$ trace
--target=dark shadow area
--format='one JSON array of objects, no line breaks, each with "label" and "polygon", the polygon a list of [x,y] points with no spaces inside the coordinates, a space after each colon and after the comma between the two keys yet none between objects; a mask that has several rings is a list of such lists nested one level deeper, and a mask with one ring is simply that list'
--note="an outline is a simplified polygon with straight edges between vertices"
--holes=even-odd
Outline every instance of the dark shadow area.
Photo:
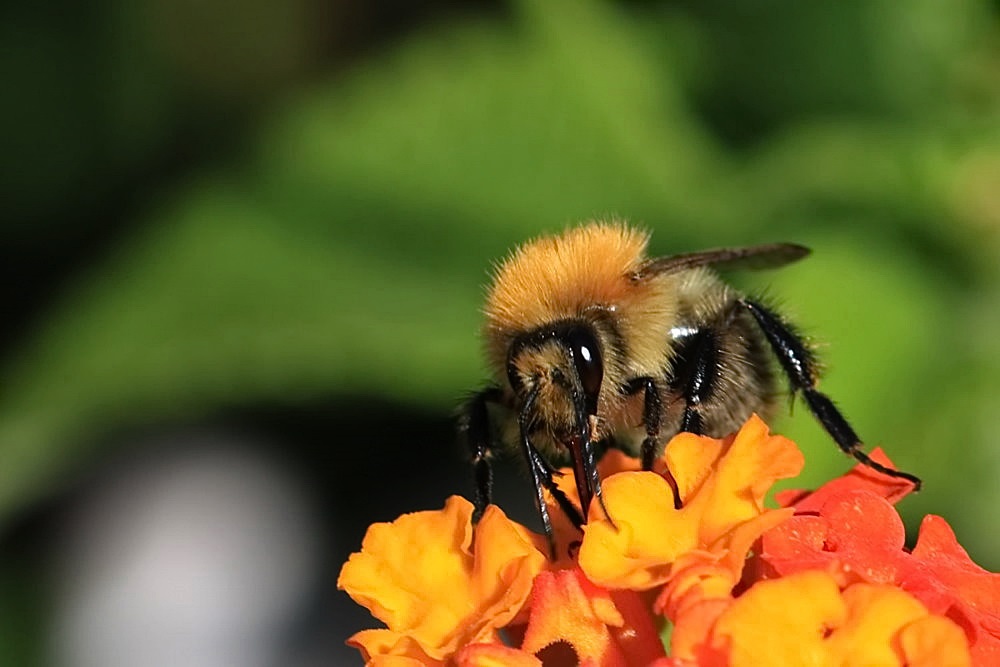
[{"label": "dark shadow area", "polygon": [[[471,473],[459,444],[452,416],[371,398],[349,397],[302,406],[249,405],[190,424],[168,424],[116,436],[105,445],[106,456],[99,457],[62,492],[19,513],[0,536],[0,622],[0,628],[13,635],[5,640],[22,646],[23,665],[46,664],[37,637],[44,635],[52,600],[50,588],[56,557],[53,552],[75,508],[140,464],[165,465],[194,445],[206,436],[233,442],[291,474],[319,520],[323,548],[317,581],[288,624],[288,656],[294,656],[297,664],[313,664],[320,659],[350,662],[357,659],[356,651],[343,646],[345,639],[358,630],[378,625],[363,608],[335,589],[339,569],[353,551],[359,550],[366,530],[372,522],[391,521],[404,513],[441,508],[449,495],[471,496]],[[527,482],[520,476],[516,462],[501,459],[497,466],[497,501],[509,514],[530,525],[537,523]]]}]

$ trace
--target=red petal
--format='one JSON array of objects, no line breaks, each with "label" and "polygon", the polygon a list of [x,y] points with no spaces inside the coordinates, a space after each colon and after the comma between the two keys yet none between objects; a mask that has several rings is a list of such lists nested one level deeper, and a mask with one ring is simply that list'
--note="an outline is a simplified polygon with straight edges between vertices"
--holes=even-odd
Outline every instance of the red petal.
[{"label": "red petal", "polygon": [[[871,492],[894,504],[914,490],[914,484],[910,481],[881,473],[869,467],[859,463],[846,474],[828,482],[818,489],[812,492],[800,490],[786,490],[775,494],[776,501],[783,507],[794,505],[798,511],[807,512],[816,511],[827,501],[848,492],[862,490]],[[896,467],[880,448],[875,448],[869,455],[872,460],[888,467]]]}]

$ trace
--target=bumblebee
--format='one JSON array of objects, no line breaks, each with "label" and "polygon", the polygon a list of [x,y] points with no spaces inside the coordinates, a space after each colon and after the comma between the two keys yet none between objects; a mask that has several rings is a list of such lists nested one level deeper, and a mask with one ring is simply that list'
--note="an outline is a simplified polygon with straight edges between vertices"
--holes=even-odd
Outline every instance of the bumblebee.
[{"label": "bumblebee", "polygon": [[[726,284],[715,270],[777,268],[806,257],[808,248],[787,243],[705,251],[647,259],[648,234],[622,223],[591,222],[556,235],[539,238],[520,246],[496,268],[485,304],[484,342],[495,382],[466,402],[461,425],[473,459],[477,518],[492,500],[491,456],[498,444],[516,448],[524,458],[534,486],[536,503],[547,536],[553,532],[543,492],[548,490],[575,525],[582,526],[593,498],[603,503],[595,459],[602,448],[613,445],[640,457],[643,468],[649,470],[668,439],[680,431],[720,438],[738,429],[753,412],[768,417],[777,403],[777,369],[786,377],[792,395],[801,395],[811,412],[843,451],[874,470],[921,485],[918,477],[882,465],[868,457],[857,434],[829,397],[817,389],[818,365],[813,351],[792,326],[769,307]],[[568,462],[573,468],[581,505],[579,509],[553,484],[558,465]],[[669,475],[676,507],[681,505],[677,487]]]}]

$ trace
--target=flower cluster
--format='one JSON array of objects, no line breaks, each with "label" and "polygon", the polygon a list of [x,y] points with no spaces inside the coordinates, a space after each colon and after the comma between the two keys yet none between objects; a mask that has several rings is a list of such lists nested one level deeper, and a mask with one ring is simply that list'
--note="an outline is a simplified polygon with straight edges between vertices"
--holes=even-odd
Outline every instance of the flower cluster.
[{"label": "flower cluster", "polygon": [[[344,565],[338,584],[387,627],[359,632],[350,639],[369,665],[389,667],[432,666],[480,667],[578,665],[582,667],[760,665],[1000,665],[1000,576],[977,567],[968,557],[943,518],[927,516],[913,550],[905,549],[903,525],[892,504],[912,490],[911,484],[861,466],[815,491],[777,493],[778,509],[765,508],[764,497],[776,480],[798,475],[804,460],[792,441],[770,434],[764,422],[753,416],[736,435],[719,440],[684,433],[672,439],[653,472],[640,471],[637,461],[613,450],[600,463],[606,512],[594,502],[581,535],[566,519],[555,522],[558,559],[552,562],[545,538],[508,519],[498,507],[490,506],[476,526],[471,524],[472,505],[460,497],[449,498],[443,510],[406,514],[392,523],[371,525],[361,549]],[[684,503],[676,510],[663,473],[671,470]],[[564,470],[558,484],[571,499],[576,489],[571,470]],[[872,456],[891,465],[879,451]]]}]

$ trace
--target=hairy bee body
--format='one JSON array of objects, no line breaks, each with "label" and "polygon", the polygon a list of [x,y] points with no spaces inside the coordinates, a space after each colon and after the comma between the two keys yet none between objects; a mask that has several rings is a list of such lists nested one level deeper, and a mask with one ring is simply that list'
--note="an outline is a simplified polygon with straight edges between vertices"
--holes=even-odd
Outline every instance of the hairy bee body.
[{"label": "hairy bee body", "polygon": [[655,377],[664,412],[659,438],[661,444],[680,431],[684,409],[685,359],[699,343],[717,345],[717,361],[703,381],[714,387],[699,405],[703,433],[718,438],[735,430],[754,412],[769,416],[777,392],[765,341],[748,313],[732,308],[738,294],[706,266],[635,280],[646,261],[647,235],[621,224],[591,224],[525,244],[499,267],[487,299],[484,338],[491,367],[504,394],[502,401],[515,415],[519,399],[507,377],[510,363],[525,382],[535,376],[541,387],[532,428],[532,442],[556,463],[566,462],[570,454],[565,443],[576,422],[568,394],[551,380],[551,371],[573,366],[559,341],[525,349],[513,359],[509,354],[515,342],[559,323],[578,323],[592,328],[603,352],[604,377],[598,395],[594,441],[609,441],[637,456],[643,437],[643,395],[627,390],[630,379]]},{"label": "hairy bee body", "polygon": [[[919,484],[919,478],[875,463],[862,451],[860,439],[829,398],[815,387],[819,371],[812,350],[790,325],[768,307],[727,285],[714,270],[724,268],[774,268],[803,258],[809,250],[790,243],[704,251],[659,258],[646,258],[648,235],[622,223],[591,223],[525,243],[497,266],[487,297],[483,335],[494,384],[473,397],[467,405],[463,426],[475,463],[477,512],[481,513],[491,498],[492,474],[488,458],[497,443],[521,451],[534,481],[537,503],[546,532],[552,534],[542,489],[547,489],[576,524],[582,524],[592,498],[602,499],[595,451],[605,445],[617,446],[639,456],[647,470],[668,439],[681,430],[720,438],[738,429],[753,412],[768,417],[778,397],[776,368],[782,371],[793,394],[798,393],[841,449],[869,467]],[[582,507],[577,509],[552,482],[556,464],[572,463]],[[497,404],[508,420],[497,424],[486,405]],[[677,487],[673,484],[675,504],[681,506]]]}]

